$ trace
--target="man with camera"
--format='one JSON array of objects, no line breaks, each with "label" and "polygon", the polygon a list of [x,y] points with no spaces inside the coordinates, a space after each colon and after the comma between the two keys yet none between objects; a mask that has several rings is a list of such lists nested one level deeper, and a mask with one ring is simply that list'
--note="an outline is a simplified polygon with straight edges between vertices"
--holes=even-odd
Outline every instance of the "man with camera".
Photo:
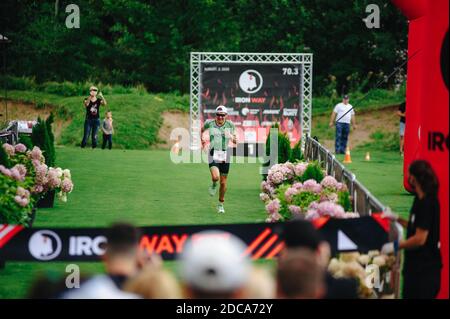
[{"label": "man with camera", "polygon": [[81,144],[81,148],[85,147],[88,139],[92,131],[92,149],[96,148],[97,144],[97,133],[100,126],[100,120],[99,116],[100,112],[100,105],[107,105],[106,99],[103,96],[101,92],[97,94],[98,88],[94,86],[90,86],[90,95],[84,99],[84,105],[86,112],[85,120],[84,125],[84,131],[83,138]]}]

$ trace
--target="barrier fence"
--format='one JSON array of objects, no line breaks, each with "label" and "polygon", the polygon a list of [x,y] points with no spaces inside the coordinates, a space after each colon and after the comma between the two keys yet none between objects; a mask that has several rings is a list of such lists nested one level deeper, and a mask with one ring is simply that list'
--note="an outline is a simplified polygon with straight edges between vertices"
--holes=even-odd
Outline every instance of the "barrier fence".
[{"label": "barrier fence", "polygon": [[0,140],[1,144],[6,143],[8,143],[14,145],[17,143],[19,134],[18,136],[19,131],[18,126],[18,122],[16,121],[12,121],[7,127],[6,129],[0,131]]},{"label": "barrier fence", "polygon": [[[384,212],[388,208],[380,202],[361,182],[357,180],[355,175],[351,171],[347,170],[343,164],[339,162],[333,154],[319,143],[316,139],[306,136],[305,141],[304,156],[307,161],[318,161],[327,174],[333,176],[338,181],[346,184],[352,199],[353,209],[362,216],[369,216],[373,213]],[[396,259],[396,263],[393,268],[389,278],[386,278],[394,288],[396,298],[400,297],[401,260],[401,253],[397,253]],[[390,241],[403,239],[403,230],[402,226],[395,222],[390,224],[389,237]]]}]

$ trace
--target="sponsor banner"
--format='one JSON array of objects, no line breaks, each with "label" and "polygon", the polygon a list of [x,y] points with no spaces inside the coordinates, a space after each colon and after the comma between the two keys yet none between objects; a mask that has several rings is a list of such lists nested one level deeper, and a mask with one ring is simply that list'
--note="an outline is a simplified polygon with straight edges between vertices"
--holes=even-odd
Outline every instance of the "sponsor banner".
[{"label": "sponsor banner", "polygon": [[[0,249],[0,260],[7,261],[98,261],[103,254],[106,242],[106,228],[41,228],[25,229],[21,226],[5,225],[0,225],[0,236],[4,241]],[[284,246],[281,236],[282,223],[269,224],[265,223],[253,224],[202,225],[180,226],[165,226],[145,227],[141,228],[140,248],[146,251],[150,254],[155,253],[160,254],[164,260],[173,260],[183,251],[186,241],[191,238],[195,240],[198,232],[209,230],[222,230],[233,234],[242,239],[248,245],[245,254],[254,259],[270,259],[277,256]],[[380,249],[382,245],[388,241],[388,227],[378,220],[371,217],[364,217],[355,219],[327,219],[315,221],[315,225],[321,232],[326,240],[330,243],[333,254],[343,251],[359,251],[364,252],[374,249]]]},{"label": "sponsor banner", "polygon": [[[300,138],[300,132],[302,64],[283,64],[228,63],[201,63],[201,92],[200,101],[202,112],[202,121],[214,118],[215,108],[219,105],[224,105],[233,111],[228,113],[228,118],[239,127],[238,123],[244,123],[243,128],[248,122],[256,123],[254,126],[266,128],[258,134],[257,141],[261,143],[265,142],[268,131],[272,123],[279,123],[283,131],[290,133],[292,144]],[[248,142],[243,135],[241,140]]]}]

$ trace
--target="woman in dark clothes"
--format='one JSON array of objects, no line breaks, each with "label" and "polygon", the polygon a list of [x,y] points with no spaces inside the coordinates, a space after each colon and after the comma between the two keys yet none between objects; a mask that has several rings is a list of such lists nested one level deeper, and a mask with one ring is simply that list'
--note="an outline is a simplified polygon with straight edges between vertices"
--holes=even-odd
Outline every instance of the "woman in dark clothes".
[{"label": "woman in dark clothes", "polygon": [[438,180],[430,164],[426,161],[420,160],[416,160],[409,166],[409,172],[408,181],[415,194],[413,205],[410,212],[409,220],[399,218],[395,218],[401,225],[407,229],[407,233],[406,240],[385,244],[382,249],[382,253],[392,253],[400,249],[405,249],[404,257],[403,278],[403,298],[408,299],[428,299],[435,298],[439,292],[442,263],[440,249],[440,210],[438,198],[438,191],[439,187]]}]

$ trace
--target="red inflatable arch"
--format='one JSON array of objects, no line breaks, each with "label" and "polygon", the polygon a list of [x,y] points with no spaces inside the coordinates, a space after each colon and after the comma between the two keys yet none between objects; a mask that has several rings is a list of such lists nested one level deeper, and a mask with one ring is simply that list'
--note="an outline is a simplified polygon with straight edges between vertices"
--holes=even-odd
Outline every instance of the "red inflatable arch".
[{"label": "red inflatable arch", "polygon": [[422,91],[421,79],[422,65],[423,67],[422,58],[424,53],[422,49],[425,24],[426,6],[427,0],[391,0],[399,8],[409,21],[408,44],[407,79],[406,92],[406,105],[407,103],[406,114],[407,124],[405,128],[404,145],[404,164],[403,169],[404,175],[403,184],[406,190],[411,191],[407,179],[407,171],[409,166],[412,161],[420,157],[420,118],[420,98]]},{"label": "red inflatable arch", "polygon": [[441,290],[438,298],[449,298],[449,263],[448,229],[449,223],[449,208],[448,204],[449,198],[449,106],[448,83],[448,56],[449,0],[391,0],[400,9],[410,21],[408,51],[408,57],[412,55],[414,50],[421,49],[417,56],[408,62],[406,128],[405,143],[405,159],[404,164],[405,170],[413,159],[424,159],[430,162],[439,178],[440,186],[439,196],[441,213],[440,219],[441,229],[441,249],[444,266],[442,270]]}]

